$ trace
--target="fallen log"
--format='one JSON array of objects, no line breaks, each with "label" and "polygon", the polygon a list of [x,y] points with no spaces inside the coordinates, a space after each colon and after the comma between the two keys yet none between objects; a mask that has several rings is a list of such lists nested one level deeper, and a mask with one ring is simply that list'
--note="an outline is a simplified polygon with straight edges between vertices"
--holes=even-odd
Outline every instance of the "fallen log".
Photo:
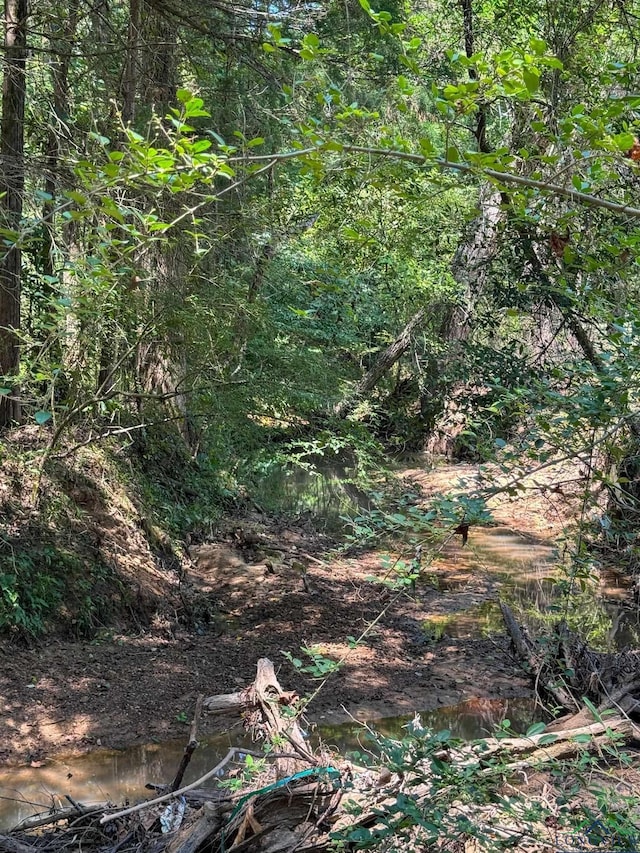
[{"label": "fallen log", "polygon": [[239,711],[242,708],[244,700],[244,692],[235,692],[228,694],[220,694],[206,698],[203,702],[203,711],[210,713],[226,713]]},{"label": "fallen log", "polygon": [[518,624],[512,611],[504,602],[500,602],[500,607],[507,630],[512,640],[515,649],[521,660],[525,662],[534,678],[535,683],[543,688],[559,705],[567,710],[575,710],[581,706],[574,698],[558,681],[545,675],[546,661],[536,649],[534,645],[526,636]]},{"label": "fallen log", "polygon": [[[296,722],[287,715],[295,709],[295,695],[282,691],[270,660],[260,660],[254,684],[243,692],[243,718],[253,736],[268,741],[267,754],[235,748],[215,767],[193,784],[123,810],[110,810],[88,826],[82,847],[88,853],[98,849],[114,851],[134,850],[142,833],[147,837],[141,849],[161,853],[324,853],[340,844],[358,849],[360,841],[390,840],[385,849],[431,849],[437,840],[464,844],[469,839],[518,836],[521,828],[514,824],[513,811],[496,812],[504,784],[517,785],[517,772],[542,771],[556,760],[591,752],[606,757],[608,740],[615,734],[617,741],[640,742],[639,730],[632,721],[620,716],[594,721],[580,727],[511,738],[487,738],[467,744],[422,728],[417,716],[403,742],[381,741],[381,758],[376,766],[366,768],[349,763],[340,756],[312,750],[304,740]],[[202,785],[242,752],[264,757],[249,790],[205,789]],[[51,851],[74,849],[76,828],[69,814],[67,829],[58,827],[44,846]],[[25,832],[0,848],[8,853],[32,853],[43,847],[40,829],[34,831],[34,845]],[[485,792],[477,803],[467,799],[476,790]],[[526,791],[522,800],[527,809],[531,792]],[[547,827],[540,823],[540,837],[546,837]],[[486,797],[486,791],[495,791],[496,798]],[[427,826],[426,835],[420,836],[421,826]],[[283,776],[286,766],[294,771]],[[195,721],[190,739],[195,739]],[[94,849],[88,839],[96,838]]]}]

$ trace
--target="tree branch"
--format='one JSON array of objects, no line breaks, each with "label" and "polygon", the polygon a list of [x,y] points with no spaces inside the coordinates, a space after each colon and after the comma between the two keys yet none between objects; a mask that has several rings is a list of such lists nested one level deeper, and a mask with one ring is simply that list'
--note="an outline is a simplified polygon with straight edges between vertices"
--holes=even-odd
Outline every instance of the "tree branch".
[{"label": "tree branch", "polygon": [[[329,150],[340,150],[345,152],[390,158],[425,166],[429,165],[444,169],[450,169],[464,174],[483,175],[488,179],[499,184],[510,184],[561,196],[582,205],[609,210],[615,214],[640,219],[640,208],[602,198],[576,190],[571,187],[525,177],[520,175],[495,170],[462,162],[452,162],[442,158],[430,158],[423,155],[398,150],[338,143],[334,143],[332,148],[328,148],[329,143],[303,149],[260,155],[231,157],[228,162],[272,162],[294,159],[320,153]],[[341,149],[334,147],[339,144]]]}]

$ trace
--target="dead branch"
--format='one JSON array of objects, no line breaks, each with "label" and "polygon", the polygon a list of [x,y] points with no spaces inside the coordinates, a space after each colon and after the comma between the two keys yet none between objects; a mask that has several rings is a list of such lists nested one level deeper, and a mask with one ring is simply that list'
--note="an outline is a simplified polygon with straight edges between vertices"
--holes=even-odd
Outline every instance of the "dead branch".
[{"label": "dead branch", "polygon": [[573,698],[570,692],[558,684],[556,680],[546,677],[544,673],[545,665],[544,658],[541,658],[534,645],[526,637],[517,622],[511,609],[504,603],[500,601],[500,606],[504,621],[518,655],[527,666],[534,677],[536,685],[540,684],[554,699],[560,706],[568,710],[573,710],[580,707],[579,703]]},{"label": "dead branch", "polygon": [[244,696],[244,692],[235,692],[228,694],[220,694],[206,698],[203,702],[203,711],[210,713],[226,713],[240,710],[243,706]]},{"label": "dead branch", "polygon": [[172,792],[179,788],[194,751],[198,747],[197,734],[197,727],[202,711],[204,696],[201,694],[197,697],[193,720],[191,724],[189,739],[183,755],[182,759],[170,788]]}]

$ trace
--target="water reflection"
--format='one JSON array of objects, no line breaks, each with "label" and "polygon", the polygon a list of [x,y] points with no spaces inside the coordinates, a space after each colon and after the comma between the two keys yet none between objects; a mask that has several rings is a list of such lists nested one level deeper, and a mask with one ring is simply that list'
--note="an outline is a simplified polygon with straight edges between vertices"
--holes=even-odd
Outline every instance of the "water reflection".
[{"label": "water reflection", "polygon": [[355,472],[336,461],[323,459],[314,467],[308,469],[292,465],[273,466],[257,482],[252,492],[257,503],[265,509],[296,515],[307,514],[313,518],[315,523],[330,533],[340,533],[346,528],[342,517],[355,515],[363,508],[370,509],[371,505],[367,495],[352,482]]},{"label": "water reflection", "polygon": [[[135,802],[153,796],[144,786],[148,783],[165,784],[173,778],[184,750],[184,742],[175,741],[159,744],[149,744],[122,751],[99,751],[79,758],[51,762],[40,768],[15,768],[0,775],[0,831],[6,831],[28,817],[68,806],[65,794],[84,804],[110,801],[116,804]],[[540,718],[540,712],[532,699],[487,699],[479,698],[420,714],[423,725],[438,731],[449,728],[455,738],[472,739],[490,735],[502,721],[508,718],[514,731],[525,731],[532,722]],[[251,746],[248,740],[237,732],[210,738],[203,742],[193,756],[183,784],[197,780],[219,762],[231,746]],[[375,752],[374,742],[370,733],[360,725],[348,724],[319,727],[313,736],[315,740],[334,747],[340,753],[365,750]],[[372,729],[387,737],[401,739],[407,736],[406,725],[413,717],[402,716],[377,720],[370,724]],[[207,784],[212,786],[217,783],[211,779]]]},{"label": "water reflection", "polygon": [[637,610],[628,606],[631,584],[629,579],[609,568],[599,570],[583,589],[575,582],[570,597],[563,594],[563,579],[558,569],[558,553],[551,545],[532,542],[506,528],[479,528],[472,530],[467,547],[462,549],[455,543],[449,546],[435,568],[442,574],[437,576],[438,587],[442,592],[454,593],[459,599],[464,592],[477,593],[491,599],[472,604],[457,612],[436,615],[432,621],[439,627],[425,626],[427,637],[432,633],[462,638],[485,636],[505,631],[497,600],[503,600],[516,608],[519,614],[535,629],[545,617],[555,618],[566,617],[571,627],[597,648],[613,650],[638,645],[640,638],[640,615]]},{"label": "water reflection", "polygon": [[[34,815],[69,806],[66,795],[85,804],[112,802],[117,804],[140,801],[153,795],[144,787],[147,783],[166,784],[173,779],[184,750],[184,741],[173,741],[159,744],[147,744],[133,747],[123,751],[101,750],[82,757],[47,762],[44,767],[25,767],[15,768],[0,774],[0,830],[5,830]],[[183,782],[189,784],[208,772],[227,752],[230,746],[249,746],[249,741],[236,731],[211,738],[203,742],[193,756]]]},{"label": "water reflection", "polygon": [[[474,698],[455,705],[420,713],[420,718],[422,725],[435,731],[450,730],[453,737],[465,740],[471,740],[491,735],[505,720],[509,720],[511,729],[519,733],[525,732],[532,723],[541,719],[543,712],[536,704],[535,699],[524,698],[496,699]],[[375,736],[355,723],[321,727],[319,735],[324,743],[333,746],[342,752],[360,750],[363,745],[375,752],[372,746],[375,742]],[[415,715],[379,719],[371,724],[371,729],[382,736],[399,740],[408,737],[407,727]]]}]

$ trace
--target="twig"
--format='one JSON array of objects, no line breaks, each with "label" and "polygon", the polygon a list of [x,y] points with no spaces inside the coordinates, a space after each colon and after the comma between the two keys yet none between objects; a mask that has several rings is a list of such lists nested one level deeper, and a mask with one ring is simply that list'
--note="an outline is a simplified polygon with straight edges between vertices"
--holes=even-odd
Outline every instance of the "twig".
[{"label": "twig", "polygon": [[160,803],[175,799],[201,785],[217,774],[238,754],[255,756],[260,758],[277,759],[288,757],[299,759],[299,754],[280,753],[267,754],[253,750],[235,747],[230,749],[223,759],[211,770],[194,782],[177,790],[115,813],[103,815],[99,822],[103,825],[114,820],[146,809]]},{"label": "twig", "polygon": [[[25,831],[37,828],[61,821],[69,818],[78,817],[84,817],[88,815],[102,811],[106,808],[107,803],[101,803],[90,806],[79,806],[68,807],[47,815],[25,819],[12,829],[12,831]],[[0,843],[0,850],[3,848]]]}]

